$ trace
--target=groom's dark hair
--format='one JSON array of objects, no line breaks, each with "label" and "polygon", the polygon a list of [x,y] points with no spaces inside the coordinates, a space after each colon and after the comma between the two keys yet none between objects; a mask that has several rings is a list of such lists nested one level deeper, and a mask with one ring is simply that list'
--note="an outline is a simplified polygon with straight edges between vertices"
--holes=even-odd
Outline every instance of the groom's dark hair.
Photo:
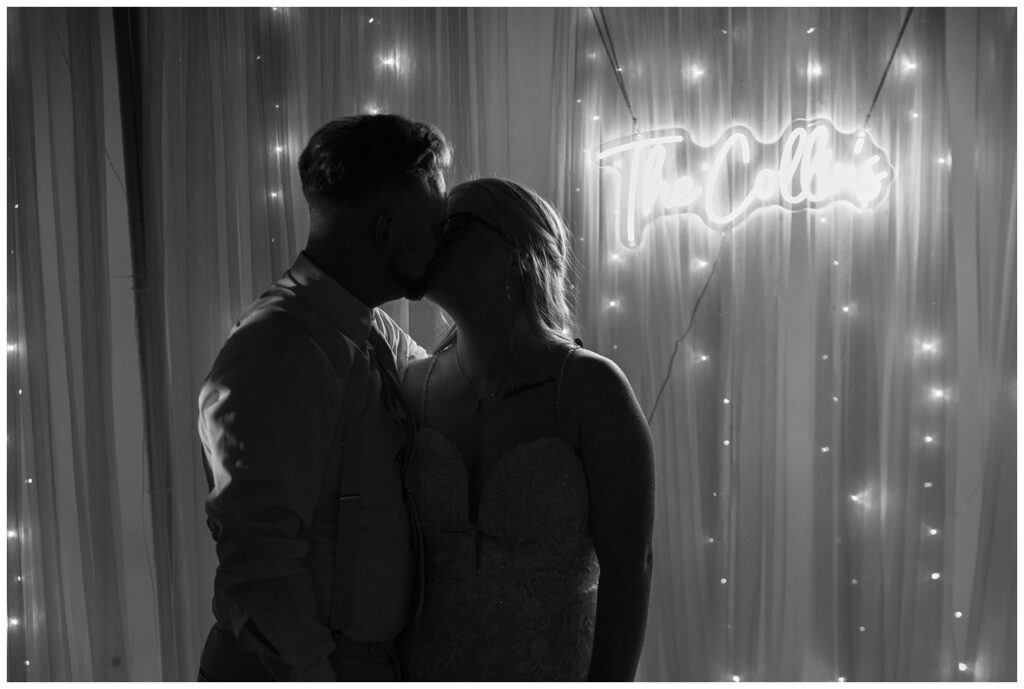
[{"label": "groom's dark hair", "polygon": [[384,187],[401,188],[416,184],[436,187],[444,172],[451,165],[451,149],[441,131],[432,125],[416,122],[394,114],[348,116],[326,123],[314,133],[300,157],[298,164],[304,195],[311,208],[321,210],[359,203]]}]

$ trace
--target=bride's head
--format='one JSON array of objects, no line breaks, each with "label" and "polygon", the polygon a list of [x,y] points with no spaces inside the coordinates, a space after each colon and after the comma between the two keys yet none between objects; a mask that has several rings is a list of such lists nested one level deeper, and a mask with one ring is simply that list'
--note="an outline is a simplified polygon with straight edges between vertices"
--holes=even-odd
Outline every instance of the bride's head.
[{"label": "bride's head", "polygon": [[491,178],[483,178],[457,185],[448,194],[446,219],[443,228],[444,246],[439,253],[427,295],[452,315],[457,322],[464,318],[489,319],[499,322],[521,314],[532,333],[542,338],[569,341],[573,320],[568,298],[571,256],[568,230],[556,210],[535,192],[511,181]]}]

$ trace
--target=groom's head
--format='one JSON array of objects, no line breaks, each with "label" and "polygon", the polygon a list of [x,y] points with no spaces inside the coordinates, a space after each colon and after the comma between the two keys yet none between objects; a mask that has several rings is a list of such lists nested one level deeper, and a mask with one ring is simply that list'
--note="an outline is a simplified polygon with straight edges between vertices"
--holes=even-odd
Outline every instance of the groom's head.
[{"label": "groom's head", "polygon": [[299,171],[312,222],[308,250],[322,261],[333,266],[358,264],[360,269],[380,277],[381,301],[403,296],[417,300],[423,296],[438,243],[437,229],[445,216],[445,172],[451,161],[451,149],[438,128],[394,115],[359,115],[334,120],[322,126],[312,137],[299,159]]}]

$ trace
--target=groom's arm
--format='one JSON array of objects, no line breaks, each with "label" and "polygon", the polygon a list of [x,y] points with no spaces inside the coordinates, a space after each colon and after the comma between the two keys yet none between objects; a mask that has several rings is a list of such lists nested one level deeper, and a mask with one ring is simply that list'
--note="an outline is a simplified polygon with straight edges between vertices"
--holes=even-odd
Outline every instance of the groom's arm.
[{"label": "groom's arm", "polygon": [[404,378],[407,365],[410,361],[430,357],[429,352],[421,346],[409,335],[382,309],[376,308],[373,317],[374,324],[391,348],[395,357],[398,376],[400,381]]},{"label": "groom's arm", "polygon": [[220,611],[229,610],[231,628],[242,648],[258,653],[269,671],[279,680],[335,680],[329,658],[335,643],[315,599],[312,576],[305,559],[310,549],[308,531],[321,490],[340,402],[332,367],[313,341],[277,324],[261,323],[244,327],[227,341],[200,393],[198,426],[213,483],[205,508],[215,537],[219,563],[214,589]]}]

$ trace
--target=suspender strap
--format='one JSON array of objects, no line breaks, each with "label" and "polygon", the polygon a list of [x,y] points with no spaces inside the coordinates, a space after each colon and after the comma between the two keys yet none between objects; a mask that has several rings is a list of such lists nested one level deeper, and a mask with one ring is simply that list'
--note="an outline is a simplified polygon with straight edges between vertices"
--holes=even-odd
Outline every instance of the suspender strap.
[{"label": "suspender strap", "polygon": [[[361,465],[358,459],[358,454],[348,453],[350,461],[342,461],[339,489],[334,569],[329,626],[333,630],[345,629],[350,621],[354,595],[355,564],[357,557],[357,535],[359,526]],[[340,431],[343,435],[343,444],[348,440],[344,438],[344,422]]]}]

